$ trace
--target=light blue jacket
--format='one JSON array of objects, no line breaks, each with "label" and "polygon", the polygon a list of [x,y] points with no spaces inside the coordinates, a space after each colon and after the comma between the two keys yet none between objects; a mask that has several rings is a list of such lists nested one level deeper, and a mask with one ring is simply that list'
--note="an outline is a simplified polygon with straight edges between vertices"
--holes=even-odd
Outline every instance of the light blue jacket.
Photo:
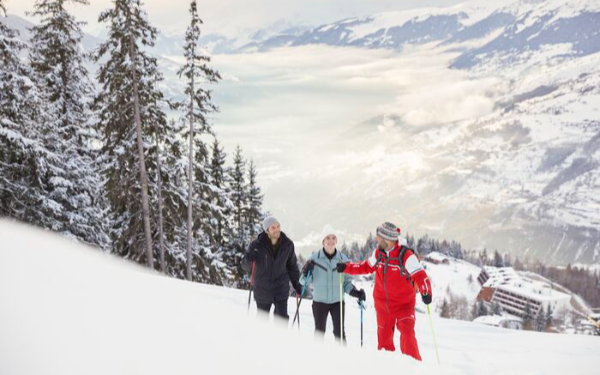
[{"label": "light blue jacket", "polygon": [[[334,256],[330,261],[323,249],[312,253],[310,258],[315,264],[312,274],[307,282],[305,275],[301,275],[300,282],[303,285],[313,283],[313,301],[330,304],[340,302],[340,283],[339,274],[336,269],[337,262],[349,262],[348,257],[337,250]],[[354,288],[349,275],[343,274],[343,289],[345,293],[349,293]]]}]

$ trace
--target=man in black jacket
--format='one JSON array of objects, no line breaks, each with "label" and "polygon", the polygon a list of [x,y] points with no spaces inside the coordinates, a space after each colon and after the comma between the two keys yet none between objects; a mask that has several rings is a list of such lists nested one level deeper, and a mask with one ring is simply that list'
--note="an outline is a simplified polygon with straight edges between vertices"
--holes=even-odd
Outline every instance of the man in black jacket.
[{"label": "man in black jacket", "polygon": [[271,305],[275,305],[274,315],[289,318],[287,311],[287,303],[289,295],[289,286],[290,280],[295,291],[300,295],[302,288],[299,279],[300,274],[297,263],[293,242],[281,231],[280,224],[274,217],[270,216],[264,219],[262,225],[264,230],[249,246],[248,251],[242,259],[242,267],[248,272],[252,272],[252,266],[254,262],[254,297],[259,311],[270,312]]}]

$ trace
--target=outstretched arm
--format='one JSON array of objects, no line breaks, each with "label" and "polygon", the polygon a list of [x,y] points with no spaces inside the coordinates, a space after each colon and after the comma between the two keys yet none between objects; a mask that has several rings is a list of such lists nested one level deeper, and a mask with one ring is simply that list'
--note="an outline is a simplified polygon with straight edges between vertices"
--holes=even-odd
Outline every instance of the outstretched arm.
[{"label": "outstretched arm", "polygon": [[407,256],[405,257],[404,266],[413,281],[417,287],[422,297],[424,303],[428,304],[431,303],[432,297],[432,288],[431,283],[427,274],[423,267],[415,255],[411,252],[407,252]]},{"label": "outstretched arm", "polygon": [[369,274],[375,272],[376,269],[375,266],[377,262],[376,257],[377,250],[374,250],[371,256],[366,260],[359,263],[355,263],[351,262],[344,263],[346,267],[339,267],[344,269],[341,271],[347,274],[354,275]]}]

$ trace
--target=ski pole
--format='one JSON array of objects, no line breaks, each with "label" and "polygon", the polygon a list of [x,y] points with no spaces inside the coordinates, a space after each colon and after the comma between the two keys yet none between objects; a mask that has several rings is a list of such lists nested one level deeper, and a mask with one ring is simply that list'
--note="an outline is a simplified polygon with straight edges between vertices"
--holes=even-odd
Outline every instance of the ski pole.
[{"label": "ski pole", "polygon": [[342,347],[343,345],[344,330],[343,313],[343,274],[339,272],[340,284],[340,340]]},{"label": "ski pole", "polygon": [[297,303],[297,308],[292,325],[292,328],[294,325],[297,318],[298,320],[298,326],[300,325],[299,312],[299,308],[301,304],[306,288],[308,284],[308,281],[311,276],[311,272],[312,271],[308,270],[307,275],[305,279],[305,283],[302,289],[301,295],[300,298]]},{"label": "ski pole", "polygon": [[252,272],[251,276],[249,294],[248,302],[248,306],[247,310],[249,314],[251,299],[251,298],[253,287],[255,271],[255,262],[252,262]]},{"label": "ski pole", "polygon": [[433,337],[433,340],[437,359],[439,365],[440,363],[440,362],[437,344],[432,321],[431,315],[429,307],[429,304],[426,305],[430,324]]},{"label": "ski pole", "polygon": [[[300,303],[299,301],[299,297],[297,293],[296,294],[297,310],[299,310]],[[300,331],[300,318],[298,313],[298,328]]]},{"label": "ski pole", "polygon": [[361,313],[360,319],[361,323],[361,347],[363,347],[363,321],[364,323],[363,316],[363,312],[365,308],[364,304],[359,300],[358,302]]}]

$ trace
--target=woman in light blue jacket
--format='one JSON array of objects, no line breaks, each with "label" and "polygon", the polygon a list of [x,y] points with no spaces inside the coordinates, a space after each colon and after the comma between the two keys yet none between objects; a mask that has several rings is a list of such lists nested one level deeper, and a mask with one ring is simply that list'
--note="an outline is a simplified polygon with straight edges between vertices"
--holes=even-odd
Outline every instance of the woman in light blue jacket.
[{"label": "woman in light blue jacket", "polygon": [[[331,226],[327,225],[323,230],[322,241],[323,248],[313,253],[305,265],[302,272],[300,283],[303,285],[312,283],[313,287],[313,303],[312,308],[315,321],[315,334],[324,335],[326,327],[327,316],[331,314],[334,330],[334,337],[339,338],[342,336],[345,342],[345,331],[343,327],[340,327],[340,297],[340,279],[339,274],[336,269],[336,265],[340,262],[349,262],[347,256],[336,250],[337,238],[335,232]],[[351,282],[349,275],[343,275],[343,291],[363,302],[366,298],[365,293],[363,289],[357,290]],[[310,276],[307,281],[307,275],[310,270]],[[343,307],[342,315],[347,310]]]}]

